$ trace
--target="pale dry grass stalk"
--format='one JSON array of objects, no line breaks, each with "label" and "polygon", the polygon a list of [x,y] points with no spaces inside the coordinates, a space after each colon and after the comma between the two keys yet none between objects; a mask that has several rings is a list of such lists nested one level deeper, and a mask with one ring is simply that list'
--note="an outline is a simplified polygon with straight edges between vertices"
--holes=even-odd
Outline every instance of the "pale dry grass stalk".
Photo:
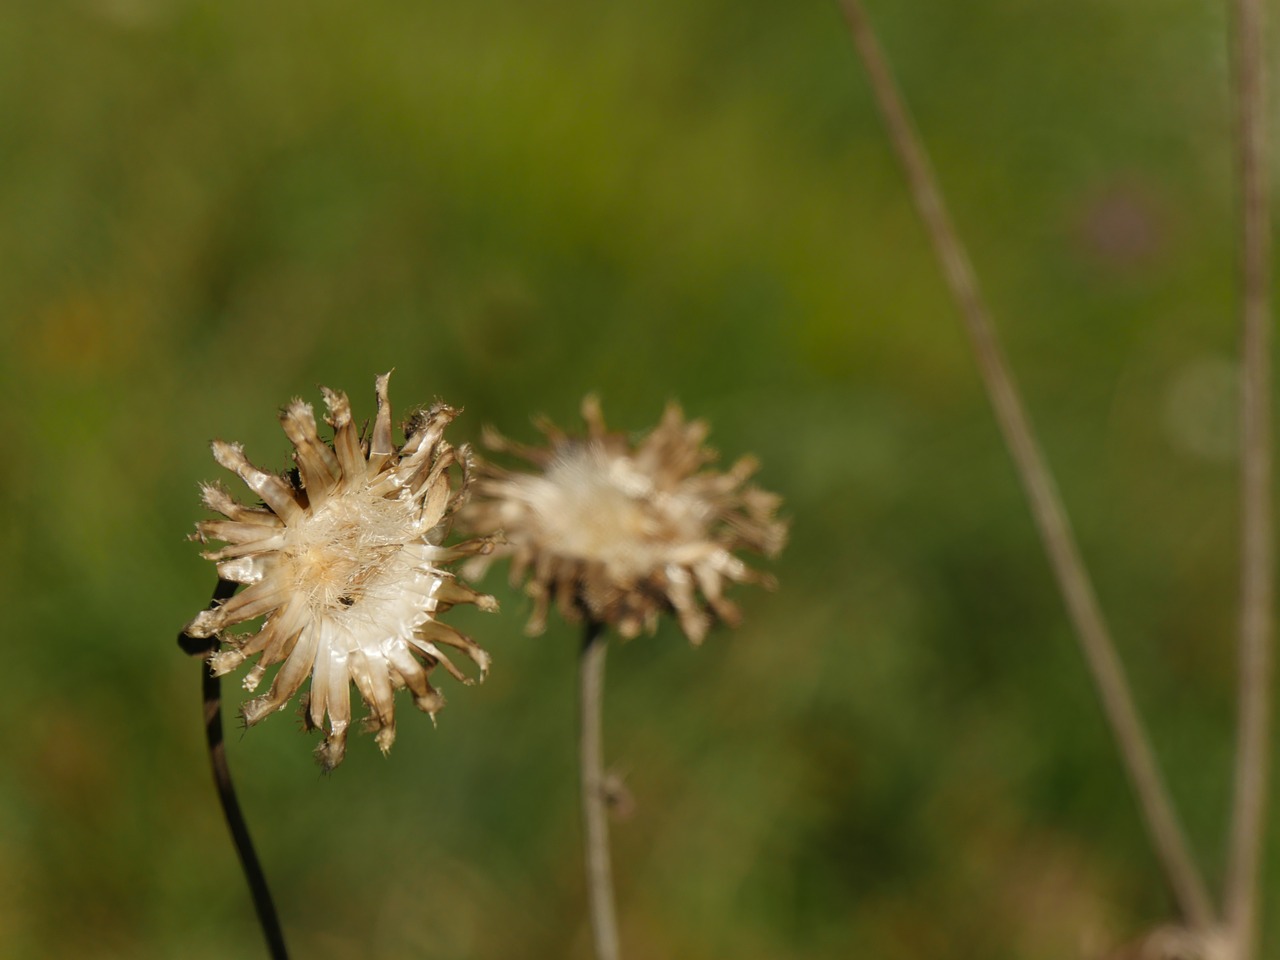
[{"label": "pale dry grass stalk", "polygon": [[1195,864],[1135,705],[1129,684],[1076,543],[1065,509],[1005,359],[966,250],[955,232],[929,162],[860,0],[839,0],[858,55],[862,61],[910,191],[972,345],[980,375],[1025,493],[1055,576],[1158,857],[1184,919],[1194,928],[1205,929],[1214,923],[1213,908],[1200,872]]},{"label": "pale dry grass stalk", "polygon": [[1236,107],[1236,146],[1241,198],[1240,280],[1241,300],[1241,379],[1240,402],[1241,442],[1241,571],[1238,672],[1239,687],[1237,748],[1228,858],[1223,908],[1236,960],[1252,960],[1257,956],[1259,919],[1258,900],[1268,791],[1271,712],[1273,572],[1271,487],[1270,252],[1270,210],[1266,139],[1266,76],[1262,0],[1235,0],[1232,5],[1234,33],[1234,96]]},{"label": "pale dry grass stalk", "polygon": [[618,960],[620,955],[617,929],[608,826],[608,810],[603,763],[603,738],[602,721],[607,640],[602,623],[590,619],[586,624],[579,659],[579,762],[581,806],[584,834],[584,864],[592,934],[597,960]]}]

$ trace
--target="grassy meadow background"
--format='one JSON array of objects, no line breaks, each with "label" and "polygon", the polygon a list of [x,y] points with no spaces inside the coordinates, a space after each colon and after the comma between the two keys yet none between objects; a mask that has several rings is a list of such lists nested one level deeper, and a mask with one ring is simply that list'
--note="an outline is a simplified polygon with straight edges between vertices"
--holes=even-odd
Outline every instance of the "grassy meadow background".
[{"label": "grassy meadow background", "polygon": [[[263,955],[248,899],[211,787],[200,724],[199,667],[176,649],[176,630],[208,601],[213,571],[184,538],[202,515],[197,483],[220,476],[206,443],[235,438],[265,468],[288,462],[275,411],[296,394],[319,404],[318,383],[349,391],[358,418],[373,415],[373,375],[395,367],[390,396],[400,412],[438,396],[466,408],[450,438],[477,441],[484,423],[529,441],[536,412],[573,426],[582,394],[598,390],[612,425],[645,430],[673,397],[707,420],[726,461],[754,451],[793,525],[775,593],[736,590],[747,620],[693,650],[672,624],[610,653],[606,753],[636,796],[635,814],[613,828],[622,941],[630,959],[1066,960],[1137,937],[1172,911],[962,335],[880,127],[835,4],[740,0],[214,3],[173,0],[16,1],[0,17],[0,365],[5,428],[0,484],[0,589],[4,626],[0,758],[0,950],[6,957],[215,958]],[[1075,523],[1197,853],[1215,882],[1222,872],[1232,723],[1235,554],[1233,199],[1224,15],[1216,3],[876,2],[870,10],[939,168]],[[521,635],[528,604],[492,572],[503,615],[451,614],[495,655],[483,687],[440,682],[450,702],[436,730],[403,699],[398,741],[388,760],[360,736],[333,777],[321,776],[290,712],[228,741],[230,761],[294,951],[313,958],[588,958],[575,786],[574,631],[555,620],[543,638]]]}]

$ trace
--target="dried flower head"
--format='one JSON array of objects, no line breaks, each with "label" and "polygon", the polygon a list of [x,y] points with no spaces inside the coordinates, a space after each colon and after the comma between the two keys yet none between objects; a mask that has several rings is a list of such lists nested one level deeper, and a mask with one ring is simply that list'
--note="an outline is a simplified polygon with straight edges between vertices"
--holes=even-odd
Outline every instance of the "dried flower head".
[{"label": "dried flower head", "polygon": [[[353,422],[348,396],[322,388],[333,436],[331,444],[320,440],[312,407],[296,398],[280,414],[283,429],[294,447],[295,470],[284,477],[252,466],[238,443],[212,442],[216,462],[238,475],[263,503],[246,507],[215,483],[202,487],[204,505],[225,518],[199,521],[194,539],[222,541],[226,546],[205,552],[223,580],[247,585],[237,595],[195,617],[184,630],[190,637],[218,637],[229,646],[208,657],[214,675],[226,674],[251,657],[258,657],[242,683],[252,692],[271,665],[282,663],[267,694],[244,702],[241,715],[249,726],[287,705],[309,674],[312,682],[302,708],[307,728],[329,728],[315,754],[326,770],[342,761],[351,714],[350,684],[353,680],[370,713],[365,722],[385,754],[395,737],[394,691],[408,686],[417,707],[434,717],[445,701],[427,677],[438,664],[463,683],[471,683],[441,649],[447,645],[463,651],[478,665],[482,680],[490,658],[476,643],[439,620],[438,615],[459,602],[494,610],[496,601],[461,584],[441,565],[491,548],[484,539],[445,547],[441,542],[468,486],[470,450],[455,450],[441,436],[458,411],[440,402],[410,417],[404,426],[405,443],[394,445],[386,375],[376,378],[377,414],[371,434],[362,439]],[[225,633],[226,628],[263,618],[256,632]],[[459,466],[462,479],[455,490],[450,468]]]},{"label": "dried flower head", "polygon": [[528,578],[525,590],[535,601],[527,632],[541,633],[552,596],[566,620],[590,620],[615,626],[625,638],[655,629],[660,613],[673,610],[689,640],[700,644],[714,619],[736,624],[739,610],[722,594],[726,581],[773,582],[738,560],[734,551],[745,548],[773,556],[784,546],[787,525],[774,516],[781,499],[746,482],[758,466],[753,458],[742,458],[726,472],[702,469],[717,456],[703,445],[708,428],[700,419],[686,422],[678,405],[669,405],[659,425],[633,445],[624,434],[607,432],[597,399],[588,396],[581,407],[587,435],[571,437],[546,421],[538,423],[549,445],[537,448],[517,444],[487,429],[484,443],[492,451],[517,455],[533,465],[533,471],[511,471],[483,461],[478,464],[474,494],[458,520],[474,533],[501,533],[507,541],[491,555],[468,563],[468,573],[481,573],[495,557],[510,556],[512,584]]}]

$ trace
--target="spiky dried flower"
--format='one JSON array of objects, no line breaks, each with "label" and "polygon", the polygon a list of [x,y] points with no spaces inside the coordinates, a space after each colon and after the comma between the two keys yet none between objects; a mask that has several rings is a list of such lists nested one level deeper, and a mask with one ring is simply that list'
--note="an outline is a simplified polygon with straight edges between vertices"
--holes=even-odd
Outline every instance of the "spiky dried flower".
[{"label": "spiky dried flower", "polygon": [[[490,656],[474,642],[437,618],[454,603],[472,603],[492,611],[497,603],[457,581],[442,565],[492,548],[486,539],[446,546],[442,544],[453,513],[465,497],[470,475],[470,450],[453,448],[441,435],[459,411],[440,402],[411,416],[404,426],[405,443],[394,445],[386,374],[376,378],[377,415],[370,435],[362,439],[354,424],[347,395],[322,388],[333,436],[331,444],[320,439],[312,406],[296,398],[279,415],[292,447],[296,469],[283,477],[252,466],[239,444],[213,441],[213,457],[261,498],[262,505],[245,506],[215,483],[202,486],[204,505],[225,518],[200,521],[193,539],[222,541],[226,546],[204,552],[222,579],[248,585],[232,598],[196,616],[184,630],[190,637],[218,637],[229,646],[208,657],[214,675],[224,675],[255,655],[258,660],[243,679],[244,688],[255,691],[269,666],[282,662],[268,693],[244,702],[241,715],[248,726],[285,707],[310,674],[310,693],[303,698],[303,719],[309,729],[328,727],[315,756],[326,770],[342,761],[351,714],[350,682],[371,711],[365,722],[385,754],[395,738],[394,691],[408,686],[417,707],[434,717],[445,701],[427,677],[438,664],[463,683],[471,683],[440,647],[458,648],[474,661],[484,679]],[[264,618],[256,632],[226,633],[226,628]],[[450,470],[457,465],[463,478],[455,490]]]},{"label": "spiky dried flower", "polygon": [[528,578],[524,589],[535,600],[527,632],[542,633],[551,598],[568,621],[588,620],[615,626],[624,637],[655,630],[660,613],[673,610],[690,641],[700,644],[715,619],[736,625],[740,613],[723,594],[726,581],[773,583],[772,578],[752,570],[734,554],[743,548],[774,556],[786,542],[787,526],[775,516],[781,498],[746,483],[759,465],[751,456],[740,459],[726,472],[702,469],[717,456],[703,444],[709,429],[703,420],[686,421],[678,405],[669,404],[659,425],[633,445],[624,434],[607,431],[597,398],[588,395],[581,408],[587,435],[570,436],[547,421],[538,422],[549,443],[541,448],[519,444],[486,429],[485,446],[496,452],[520,456],[535,469],[515,472],[479,460],[473,497],[459,514],[459,522],[474,533],[503,535],[506,541],[490,555],[467,562],[467,575],[479,575],[496,557],[510,557],[513,586]]}]

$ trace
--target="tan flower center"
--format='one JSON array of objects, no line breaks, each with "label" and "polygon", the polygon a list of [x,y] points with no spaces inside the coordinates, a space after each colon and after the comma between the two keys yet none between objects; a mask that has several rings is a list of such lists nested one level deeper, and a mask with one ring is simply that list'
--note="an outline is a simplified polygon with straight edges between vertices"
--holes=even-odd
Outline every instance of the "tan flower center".
[{"label": "tan flower center", "polygon": [[589,443],[564,450],[536,483],[529,500],[548,538],[563,555],[602,562],[609,568],[625,575],[643,575],[666,561],[667,554],[680,544],[701,537],[703,524],[699,511],[688,498],[657,491],[652,481],[627,458],[608,454],[599,444]]},{"label": "tan flower center", "polygon": [[358,604],[387,561],[404,543],[406,529],[410,529],[408,507],[401,501],[370,497],[361,489],[333,498],[291,527],[287,544],[280,557],[282,572],[299,590],[307,595],[313,611],[332,613]]}]

